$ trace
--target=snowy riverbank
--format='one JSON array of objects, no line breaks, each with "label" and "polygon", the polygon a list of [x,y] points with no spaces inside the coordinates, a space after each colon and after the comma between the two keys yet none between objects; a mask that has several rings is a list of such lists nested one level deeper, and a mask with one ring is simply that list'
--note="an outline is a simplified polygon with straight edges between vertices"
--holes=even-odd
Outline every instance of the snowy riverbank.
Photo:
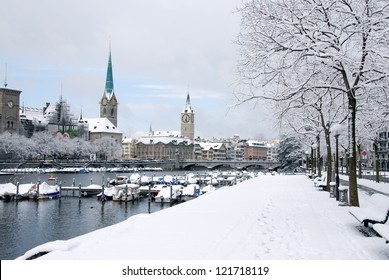
[{"label": "snowy riverbank", "polygon": [[[389,259],[389,245],[381,238],[377,236],[366,237],[360,230],[361,226],[348,212],[348,207],[342,207],[326,192],[318,191],[307,177],[302,175],[263,175],[231,187],[225,187],[196,199],[156,213],[136,215],[121,223],[65,241],[56,241],[40,245],[19,258],[24,259],[44,250],[50,252],[39,259],[71,260],[80,259],[94,260],[98,259],[113,260],[117,259],[170,260],[178,259],[183,260],[260,260],[380,260]],[[361,207],[369,196],[361,190],[360,195]]]}]

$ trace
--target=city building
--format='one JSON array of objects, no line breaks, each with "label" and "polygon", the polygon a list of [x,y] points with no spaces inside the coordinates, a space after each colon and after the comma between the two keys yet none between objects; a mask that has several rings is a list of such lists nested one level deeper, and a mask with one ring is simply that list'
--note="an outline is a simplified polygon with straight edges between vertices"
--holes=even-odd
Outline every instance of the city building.
[{"label": "city building", "polygon": [[247,160],[266,160],[268,155],[268,151],[266,143],[252,140],[248,140],[245,145],[244,148],[244,159]]},{"label": "city building", "polygon": [[136,142],[138,141],[132,138],[128,138],[124,137],[124,138],[122,141],[122,159],[125,160],[130,160],[135,158],[136,156]]},{"label": "city building", "polygon": [[210,160],[208,161],[217,160],[226,160],[226,146],[222,143],[199,143],[200,146],[202,151],[202,160]]},{"label": "city building", "polygon": [[137,140],[136,147],[136,158],[144,160],[174,160],[178,159],[182,160],[189,159],[193,159],[194,143],[190,139],[182,137],[172,136],[144,136]]},{"label": "city building", "polygon": [[93,142],[95,140],[100,138],[107,137],[114,138],[117,143],[121,144],[123,135],[121,131],[117,129],[115,125],[110,122],[108,118],[86,118],[85,120],[84,118],[84,123],[88,125],[89,136],[89,140]]}]

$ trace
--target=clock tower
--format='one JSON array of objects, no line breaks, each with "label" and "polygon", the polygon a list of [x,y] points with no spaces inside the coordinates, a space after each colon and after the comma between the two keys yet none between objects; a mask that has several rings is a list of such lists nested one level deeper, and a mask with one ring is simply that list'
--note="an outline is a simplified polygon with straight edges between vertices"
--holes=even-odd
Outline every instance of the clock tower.
[{"label": "clock tower", "polygon": [[105,88],[104,93],[101,99],[100,104],[100,117],[109,119],[111,123],[115,125],[117,128],[117,117],[118,103],[114,92],[113,79],[112,63],[111,56],[111,51],[110,49],[107,71]]},{"label": "clock tower", "polygon": [[190,98],[189,94],[188,92],[185,106],[181,114],[181,136],[186,137],[192,140],[194,139],[194,126],[195,128],[194,119],[194,113],[192,107],[191,109]]},{"label": "clock tower", "polygon": [[19,110],[20,106],[19,105],[20,95],[21,91],[5,88],[0,88],[0,134],[6,131],[10,132],[11,134],[14,133],[19,134]]}]

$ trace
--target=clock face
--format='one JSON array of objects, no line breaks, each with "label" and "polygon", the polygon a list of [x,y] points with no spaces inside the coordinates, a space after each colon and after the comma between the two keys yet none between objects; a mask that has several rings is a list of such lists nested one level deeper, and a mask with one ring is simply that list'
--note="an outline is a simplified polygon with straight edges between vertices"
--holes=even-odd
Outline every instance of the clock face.
[{"label": "clock face", "polygon": [[102,105],[107,105],[107,99],[104,98],[102,102],[104,104]]},{"label": "clock face", "polygon": [[182,116],[182,120],[184,123],[188,123],[190,120],[190,116],[187,114],[183,114]]},{"label": "clock face", "polygon": [[12,101],[9,101],[8,103],[8,107],[11,108],[13,108],[14,105]]}]

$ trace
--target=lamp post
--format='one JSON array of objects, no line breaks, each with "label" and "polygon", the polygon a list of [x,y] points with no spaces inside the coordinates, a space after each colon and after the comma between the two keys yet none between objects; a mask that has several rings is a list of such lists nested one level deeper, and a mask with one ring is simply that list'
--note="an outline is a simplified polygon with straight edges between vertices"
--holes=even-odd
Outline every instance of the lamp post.
[{"label": "lamp post", "polygon": [[313,174],[316,174],[317,160],[317,156],[315,154],[316,150],[318,146],[315,142],[314,144],[312,144],[313,160],[312,164]]},{"label": "lamp post", "polygon": [[306,156],[306,173],[308,173],[309,165],[309,151],[307,151],[305,152]]},{"label": "lamp post", "polygon": [[335,139],[336,150],[335,159],[335,169],[336,173],[335,178],[335,190],[336,200],[339,201],[339,164],[338,141],[339,136],[341,133],[342,126],[340,124],[336,124],[332,127],[331,131],[334,135]]}]

